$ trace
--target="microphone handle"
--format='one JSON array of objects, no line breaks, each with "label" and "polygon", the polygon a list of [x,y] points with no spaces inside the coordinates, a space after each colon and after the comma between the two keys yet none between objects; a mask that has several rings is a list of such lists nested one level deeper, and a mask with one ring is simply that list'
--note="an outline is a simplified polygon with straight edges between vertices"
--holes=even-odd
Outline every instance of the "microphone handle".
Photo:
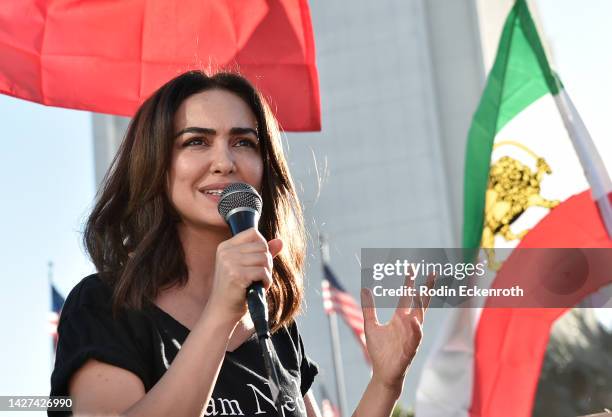
[{"label": "microphone handle", "polygon": [[229,212],[226,221],[230,228],[232,235],[235,235],[250,228],[256,228],[258,223],[259,217],[259,213],[252,209],[244,207]]},{"label": "microphone handle", "polygon": [[259,339],[270,337],[268,319],[268,308],[264,288],[261,282],[255,282],[248,287],[247,292],[247,301],[248,309],[252,319]]}]

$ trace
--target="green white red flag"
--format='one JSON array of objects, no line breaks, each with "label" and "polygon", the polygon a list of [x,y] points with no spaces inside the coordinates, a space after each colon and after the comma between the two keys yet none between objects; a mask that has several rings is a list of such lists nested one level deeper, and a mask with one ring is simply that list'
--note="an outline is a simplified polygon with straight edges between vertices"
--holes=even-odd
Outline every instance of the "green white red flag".
[{"label": "green white red flag", "polygon": [[[560,81],[551,69],[525,0],[517,0],[505,23],[496,58],[470,129],[466,155],[463,247],[470,248],[612,248],[612,183],[586,129]],[[453,416],[460,417],[530,417],[542,361],[552,324],[567,308],[535,309],[467,308],[454,310],[436,347],[430,355],[422,375],[417,394],[416,415],[423,417]],[[517,265],[514,251],[501,266],[493,285]],[[611,282],[587,282],[581,297]],[[577,292],[573,304],[581,301]]]}]

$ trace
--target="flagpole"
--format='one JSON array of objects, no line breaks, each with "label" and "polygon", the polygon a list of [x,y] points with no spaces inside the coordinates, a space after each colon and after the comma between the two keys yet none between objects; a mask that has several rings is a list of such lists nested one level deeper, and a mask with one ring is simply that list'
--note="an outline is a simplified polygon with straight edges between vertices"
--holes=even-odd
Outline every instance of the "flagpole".
[{"label": "flagpole", "polygon": [[53,283],[53,267],[54,265],[52,261],[48,261],[48,265],[47,263],[48,269],[48,278],[49,288],[51,288],[51,286]]},{"label": "flagpole", "polygon": [[[53,267],[54,265],[52,261],[48,261],[48,288],[50,289],[51,293],[51,306],[50,311],[54,310],[53,309]],[[52,371],[54,367],[55,357],[55,344],[53,338],[51,341],[51,369]]]},{"label": "flagpole", "polygon": [[554,96],[557,107],[560,113],[567,131],[583,169],[588,182],[591,187],[591,193],[598,207],[609,237],[612,239],[612,205],[610,202],[609,195],[612,191],[612,184],[609,175],[603,162],[582,119],[570,98],[565,88],[560,88],[559,93]]},{"label": "flagpole", "polygon": [[[345,417],[346,401],[345,386],[340,347],[340,341],[337,322],[337,314],[332,310],[328,315],[328,319],[332,346],[332,354],[334,366],[336,387],[336,392],[340,417]],[[319,234],[319,238],[321,258],[323,265],[329,265],[329,249],[325,237],[321,234]]]}]

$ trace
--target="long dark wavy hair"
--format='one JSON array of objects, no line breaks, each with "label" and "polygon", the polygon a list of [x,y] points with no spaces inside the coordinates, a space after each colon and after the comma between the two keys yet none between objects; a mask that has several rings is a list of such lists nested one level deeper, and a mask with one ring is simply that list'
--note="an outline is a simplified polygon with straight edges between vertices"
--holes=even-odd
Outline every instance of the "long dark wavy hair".
[{"label": "long dark wavy hair", "polygon": [[95,206],[87,221],[84,236],[85,247],[98,271],[100,278],[113,288],[113,313],[122,308],[141,309],[156,298],[160,289],[187,284],[187,266],[176,226],[180,218],[170,203],[166,188],[166,177],[170,164],[175,131],[174,122],[175,114],[184,100],[193,94],[212,89],[226,90],[242,98],[256,117],[264,169],[262,184],[263,209],[258,229],[266,239],[281,238],[285,249],[274,259],[273,284],[267,293],[273,331],[292,320],[299,310],[303,295],[303,273],[306,243],[302,212],[282,149],[278,124],[265,100],[249,81],[237,74],[224,72],[209,76],[199,71],[189,71],[169,81],[144,102],[131,121],[124,139],[106,175],[96,198]]}]

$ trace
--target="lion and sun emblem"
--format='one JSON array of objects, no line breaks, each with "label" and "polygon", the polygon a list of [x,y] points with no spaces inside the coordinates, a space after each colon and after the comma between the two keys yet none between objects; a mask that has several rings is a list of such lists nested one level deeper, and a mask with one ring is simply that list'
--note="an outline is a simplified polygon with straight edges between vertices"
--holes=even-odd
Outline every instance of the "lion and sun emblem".
[{"label": "lion and sun emblem", "polygon": [[522,144],[514,141],[501,141],[494,144],[494,149],[503,146],[511,146],[519,148],[535,160],[535,172],[526,164],[509,156],[503,156],[494,162],[490,168],[485,200],[485,213],[481,246],[487,254],[489,269],[498,270],[502,263],[495,259],[495,237],[500,236],[507,241],[520,240],[528,233],[529,229],[522,230],[518,232],[511,231],[512,224],[530,207],[540,207],[551,209],[558,205],[559,201],[545,198],[540,195],[541,183],[544,177],[553,173],[545,159],[539,156]]}]

